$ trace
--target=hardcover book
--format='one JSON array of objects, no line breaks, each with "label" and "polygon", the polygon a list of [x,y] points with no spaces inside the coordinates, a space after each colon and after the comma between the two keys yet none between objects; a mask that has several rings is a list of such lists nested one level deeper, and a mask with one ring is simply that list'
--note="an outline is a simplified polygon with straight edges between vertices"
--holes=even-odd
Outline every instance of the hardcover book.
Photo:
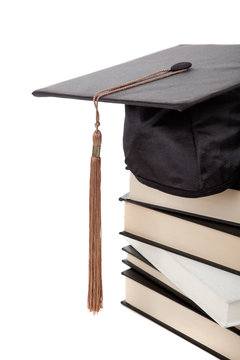
[{"label": "hardcover book", "polygon": [[240,227],[213,221],[175,213],[159,209],[154,209],[145,206],[141,203],[133,203],[125,198],[121,198],[125,200],[125,221],[124,230],[121,234],[164,249],[208,264],[236,274],[240,276]]},{"label": "hardcover book", "polygon": [[190,198],[173,195],[153,188],[145,185],[142,183],[130,172],[130,187],[129,198],[136,201],[160,207],[160,208],[177,211],[190,214],[193,216],[201,216],[211,218],[216,221],[221,220],[240,226],[240,190],[228,189],[220,193],[212,195],[196,198]]},{"label": "hardcover book", "polygon": [[122,304],[162,326],[194,344],[200,347],[206,351],[223,360],[229,359],[234,360],[239,360],[240,356],[240,338],[239,333],[221,327],[212,320],[205,316],[195,308],[180,299],[133,270],[131,269],[123,272],[126,279],[126,299]]},{"label": "hardcover book", "polygon": [[133,268],[144,275],[192,305],[196,306],[222,326],[225,327],[239,326],[240,322],[240,277],[234,274],[185,258],[131,239],[129,239],[130,246],[123,248],[127,253],[127,259],[122,261],[127,265]]}]

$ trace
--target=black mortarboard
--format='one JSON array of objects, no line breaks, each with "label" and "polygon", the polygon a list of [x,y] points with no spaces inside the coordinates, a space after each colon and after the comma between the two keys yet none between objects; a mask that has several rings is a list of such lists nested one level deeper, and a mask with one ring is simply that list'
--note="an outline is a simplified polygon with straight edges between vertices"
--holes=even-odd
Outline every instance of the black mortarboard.
[{"label": "black mortarboard", "polygon": [[[178,196],[191,197],[200,197],[220,192],[230,187],[238,186],[240,167],[240,45],[180,45],[131,61],[38,90],[34,91],[34,96],[49,96],[89,100],[93,100],[93,96],[100,91],[99,101],[125,104],[126,115],[124,128],[123,143],[127,168],[144,184]],[[98,130],[98,109],[95,101],[97,113],[96,130],[94,140],[94,156],[99,159],[99,150],[101,141]],[[99,171],[93,168],[94,176],[100,178]],[[99,205],[99,198],[95,192],[94,198]],[[96,226],[95,216],[92,222],[92,227]],[[113,86],[116,92],[110,93]],[[97,185],[92,183],[92,188]]]}]

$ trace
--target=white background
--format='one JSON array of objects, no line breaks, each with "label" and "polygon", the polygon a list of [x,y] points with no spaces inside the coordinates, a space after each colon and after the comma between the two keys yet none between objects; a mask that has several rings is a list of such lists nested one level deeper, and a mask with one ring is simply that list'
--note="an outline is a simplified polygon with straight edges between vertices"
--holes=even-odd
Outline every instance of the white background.
[{"label": "white background", "polygon": [[103,139],[102,155],[103,245],[104,310],[95,317],[86,309],[88,266],[88,194],[89,166],[94,118],[93,103],[74,100],[49,98],[35,98],[30,94],[33,90],[126,61],[182,43],[239,43],[239,16],[238,1],[125,1],[76,1],[70,0],[10,1],[1,4],[0,16],[1,55],[0,80],[0,193],[0,229],[1,233],[0,268],[0,359],[5,360],[130,359],[182,359],[209,360],[214,357],[120,305],[120,301],[124,298],[124,279],[120,274],[125,267],[120,260],[126,256],[120,251],[125,241],[117,234],[123,229],[123,206],[117,198],[128,191],[128,173],[125,168],[122,146],[122,135],[124,116],[124,105],[100,104]]}]

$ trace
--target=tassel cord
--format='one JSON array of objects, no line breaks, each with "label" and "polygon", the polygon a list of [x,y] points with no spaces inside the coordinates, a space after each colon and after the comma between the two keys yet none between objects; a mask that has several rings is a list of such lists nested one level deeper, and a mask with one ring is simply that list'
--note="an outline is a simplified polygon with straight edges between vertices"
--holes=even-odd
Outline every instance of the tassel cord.
[{"label": "tassel cord", "polygon": [[123,84],[99,91],[94,95],[93,100],[96,111],[96,115],[95,130],[93,136],[93,148],[91,160],[90,173],[89,211],[89,273],[88,296],[88,309],[95,314],[99,312],[103,305],[102,271],[101,226],[101,164],[100,151],[102,140],[101,132],[99,131],[100,121],[100,117],[98,107],[99,100],[104,96],[108,95],[142,85],[187,71],[188,71],[188,68],[181,68],[174,71],[171,69],[164,69]]}]

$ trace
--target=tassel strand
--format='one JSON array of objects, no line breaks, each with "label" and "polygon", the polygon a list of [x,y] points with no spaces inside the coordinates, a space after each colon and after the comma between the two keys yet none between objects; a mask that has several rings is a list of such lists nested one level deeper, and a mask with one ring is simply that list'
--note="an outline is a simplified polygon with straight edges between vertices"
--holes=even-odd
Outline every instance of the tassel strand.
[{"label": "tassel strand", "polygon": [[89,206],[89,276],[88,299],[88,309],[95,314],[102,308],[103,296],[102,286],[101,255],[101,160],[100,156],[101,138],[101,133],[98,129],[98,124],[96,124],[96,129],[93,135],[93,148],[91,160],[90,175],[90,183]]}]

